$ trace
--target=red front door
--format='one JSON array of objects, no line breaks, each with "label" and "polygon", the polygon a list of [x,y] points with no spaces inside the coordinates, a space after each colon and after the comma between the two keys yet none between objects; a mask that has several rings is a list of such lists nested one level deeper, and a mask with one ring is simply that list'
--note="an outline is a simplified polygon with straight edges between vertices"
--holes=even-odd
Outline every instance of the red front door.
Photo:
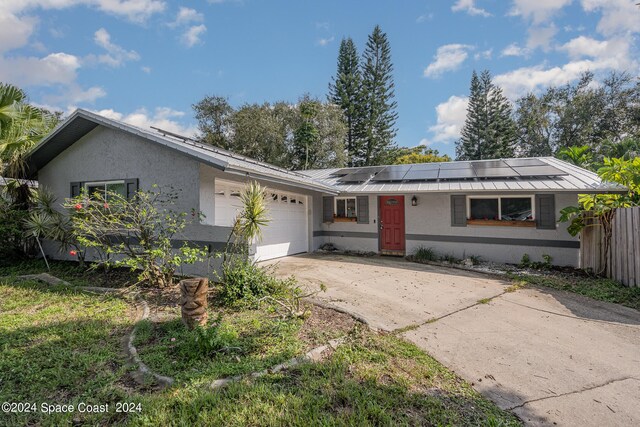
[{"label": "red front door", "polygon": [[405,251],[405,214],[404,196],[380,196],[379,200],[380,208],[380,215],[379,222],[381,249],[383,251]]}]

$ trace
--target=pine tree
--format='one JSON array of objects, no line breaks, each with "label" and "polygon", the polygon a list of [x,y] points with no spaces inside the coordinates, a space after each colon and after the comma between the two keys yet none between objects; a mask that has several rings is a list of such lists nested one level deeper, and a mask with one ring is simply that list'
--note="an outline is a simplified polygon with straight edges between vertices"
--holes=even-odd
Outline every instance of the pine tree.
[{"label": "pine tree", "polygon": [[516,127],[512,115],[511,103],[503,94],[501,89],[493,83],[489,71],[484,70],[479,78],[475,70],[472,75],[469,101],[465,123],[461,133],[461,139],[457,142],[456,153],[458,160],[476,160],[498,158],[513,157],[516,138]]},{"label": "pine tree", "polygon": [[364,143],[361,152],[361,164],[366,165],[381,164],[388,160],[388,153],[395,148],[394,139],[397,132],[395,126],[397,117],[393,77],[393,66],[391,60],[390,46],[386,35],[378,25],[369,36],[364,55],[364,61],[362,74],[364,106],[365,110],[363,128]]},{"label": "pine tree", "polygon": [[362,149],[363,139],[363,119],[362,76],[356,47],[351,37],[341,40],[339,51],[336,76],[329,85],[329,91],[328,100],[339,107],[343,114],[347,128],[345,143],[347,154],[347,166],[357,166],[360,162],[359,155]]}]

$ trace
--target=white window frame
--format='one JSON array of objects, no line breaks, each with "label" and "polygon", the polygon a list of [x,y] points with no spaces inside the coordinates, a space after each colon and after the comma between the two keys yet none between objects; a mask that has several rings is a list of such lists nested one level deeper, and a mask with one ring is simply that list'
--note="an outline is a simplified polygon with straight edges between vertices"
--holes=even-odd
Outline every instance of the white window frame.
[{"label": "white window frame", "polygon": [[[498,212],[501,218],[502,212],[501,198],[529,198],[531,201],[531,212],[532,220],[528,221],[536,221],[535,202],[535,195],[525,194],[523,195],[479,195],[467,196],[466,201],[466,217],[468,221],[471,217],[471,199],[498,199]],[[503,219],[498,219],[501,221]]]},{"label": "white window frame", "polygon": [[[125,191],[126,193],[126,189],[125,180],[110,180],[108,181],[102,181],[84,182],[83,186],[85,193],[88,197],[90,197],[88,188],[91,186],[94,187],[99,185],[103,185],[104,187],[105,193],[106,195],[106,186],[110,184],[121,184],[125,185]],[[126,197],[126,194],[123,196]]]},{"label": "white window frame", "polygon": [[[357,198],[354,196],[349,196],[347,197],[335,197],[334,200],[334,218],[356,218],[357,220],[358,214]],[[345,200],[345,214],[346,212],[347,200],[348,200],[350,199],[354,200],[355,212],[355,216],[351,217],[345,216],[347,217],[338,217],[337,214],[337,205],[339,200]]]}]

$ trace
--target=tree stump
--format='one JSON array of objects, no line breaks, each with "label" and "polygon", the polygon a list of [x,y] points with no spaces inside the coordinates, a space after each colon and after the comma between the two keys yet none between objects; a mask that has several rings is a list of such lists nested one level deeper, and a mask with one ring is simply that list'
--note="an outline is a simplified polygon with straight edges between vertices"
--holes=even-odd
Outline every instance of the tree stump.
[{"label": "tree stump", "polygon": [[182,321],[189,329],[193,329],[198,325],[202,326],[206,325],[208,318],[207,308],[208,308],[208,278],[196,278],[194,279],[186,279],[180,281],[181,299],[181,307]]}]

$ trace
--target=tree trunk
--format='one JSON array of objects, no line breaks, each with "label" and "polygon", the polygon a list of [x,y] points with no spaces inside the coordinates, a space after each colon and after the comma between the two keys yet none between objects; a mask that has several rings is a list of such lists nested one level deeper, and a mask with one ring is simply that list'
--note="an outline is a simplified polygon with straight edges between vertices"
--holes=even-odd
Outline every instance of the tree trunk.
[{"label": "tree trunk", "polygon": [[181,311],[183,323],[190,329],[194,329],[198,325],[202,326],[206,325],[208,318],[207,310],[208,304],[207,298],[208,294],[208,278],[196,278],[194,279],[187,279],[180,281],[181,299]]}]

